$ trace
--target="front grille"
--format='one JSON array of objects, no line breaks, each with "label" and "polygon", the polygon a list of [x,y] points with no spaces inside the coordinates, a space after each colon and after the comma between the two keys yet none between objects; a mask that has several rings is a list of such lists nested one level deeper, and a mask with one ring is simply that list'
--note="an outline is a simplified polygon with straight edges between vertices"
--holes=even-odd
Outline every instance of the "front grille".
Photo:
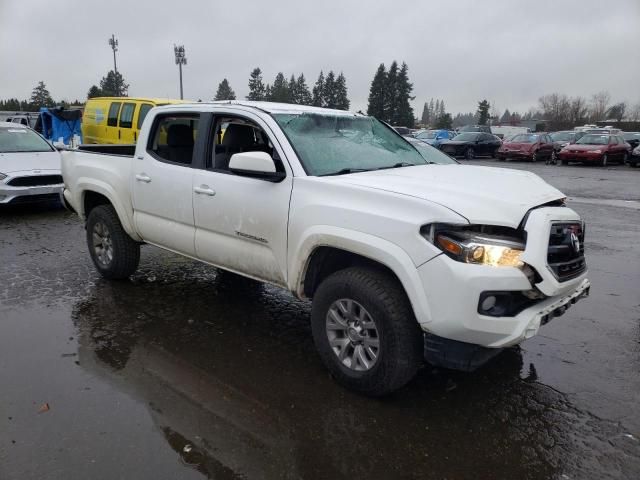
[{"label": "front grille", "polygon": [[60,195],[56,193],[50,194],[31,195],[16,197],[8,203],[11,205],[16,205],[38,203],[44,203],[60,201]]},{"label": "front grille", "polygon": [[7,184],[11,186],[18,187],[22,187],[41,186],[61,184],[63,183],[63,179],[61,175],[36,175],[32,176],[17,177],[9,181]]},{"label": "front grille", "polygon": [[556,223],[552,224],[550,233],[547,260],[548,265],[553,272],[557,279],[561,282],[569,280],[578,276],[586,270],[586,262],[584,256],[584,237],[585,233],[583,224],[578,222],[569,222],[565,223]]}]

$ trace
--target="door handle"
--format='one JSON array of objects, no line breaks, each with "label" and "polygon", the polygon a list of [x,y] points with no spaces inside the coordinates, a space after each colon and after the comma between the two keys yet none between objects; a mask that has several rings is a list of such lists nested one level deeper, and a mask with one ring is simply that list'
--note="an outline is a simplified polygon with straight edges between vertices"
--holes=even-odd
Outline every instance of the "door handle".
[{"label": "door handle", "polygon": [[145,174],[143,173],[139,174],[136,174],[135,176],[136,180],[142,182],[146,183],[150,183],[151,182],[151,178]]},{"label": "door handle", "polygon": [[216,192],[212,189],[210,188],[206,185],[202,185],[199,187],[194,187],[193,191],[197,194],[201,194],[211,196],[215,196]]}]

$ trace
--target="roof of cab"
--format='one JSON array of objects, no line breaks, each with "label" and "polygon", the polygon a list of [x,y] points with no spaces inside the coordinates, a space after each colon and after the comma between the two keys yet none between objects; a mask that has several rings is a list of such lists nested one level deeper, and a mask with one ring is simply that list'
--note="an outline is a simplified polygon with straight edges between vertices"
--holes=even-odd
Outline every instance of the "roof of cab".
[{"label": "roof of cab", "polygon": [[[185,102],[185,106],[194,106],[194,107],[226,105],[230,106],[247,107],[255,108],[270,113],[289,113],[293,114],[308,113],[312,113],[328,115],[353,116],[363,116],[363,114],[348,111],[310,106],[296,104],[278,103],[274,102],[256,101],[226,100],[224,101],[198,102]],[[166,108],[172,108],[168,106]]]}]

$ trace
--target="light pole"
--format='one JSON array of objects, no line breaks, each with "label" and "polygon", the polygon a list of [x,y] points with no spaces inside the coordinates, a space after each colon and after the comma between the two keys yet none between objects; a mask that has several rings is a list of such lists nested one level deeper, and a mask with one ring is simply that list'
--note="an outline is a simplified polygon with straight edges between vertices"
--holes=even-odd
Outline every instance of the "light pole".
[{"label": "light pole", "polygon": [[178,65],[179,69],[180,93],[180,99],[183,99],[183,92],[182,71],[182,65],[187,65],[187,59],[185,55],[185,50],[183,45],[177,46],[174,44],[175,63]]},{"label": "light pole", "polygon": [[114,34],[112,34],[112,36],[108,41],[113,51],[114,63],[114,70],[115,74],[114,77],[116,92],[116,96],[120,96],[120,92],[118,86],[117,68],[116,59],[116,52],[118,49],[118,40],[116,39]]}]

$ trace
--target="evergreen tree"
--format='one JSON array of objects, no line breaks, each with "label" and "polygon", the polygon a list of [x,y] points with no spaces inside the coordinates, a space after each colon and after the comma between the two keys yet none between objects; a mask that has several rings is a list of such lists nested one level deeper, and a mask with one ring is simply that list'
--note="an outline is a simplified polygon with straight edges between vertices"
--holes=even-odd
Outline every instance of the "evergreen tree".
[{"label": "evergreen tree", "polygon": [[452,119],[451,114],[447,113],[445,113],[438,118],[435,125],[435,128],[440,129],[451,129],[452,127]]},{"label": "evergreen tree", "polygon": [[445,111],[445,105],[443,100],[440,100],[440,109],[438,113],[438,117],[440,117],[444,116],[446,112]]},{"label": "evergreen tree", "polygon": [[342,71],[338,76],[335,83],[335,108],[342,110],[348,110],[350,105],[350,100],[349,102],[346,83],[346,79]]},{"label": "evergreen tree", "polygon": [[323,102],[327,108],[336,108],[336,82],[335,75],[333,71],[329,71],[325,79],[323,95]]},{"label": "evergreen tree", "polygon": [[386,79],[387,75],[385,65],[381,63],[376,72],[371,83],[368,103],[367,114],[381,120],[385,118],[385,103]]},{"label": "evergreen tree", "polygon": [[117,97],[122,96],[126,97],[128,91],[129,85],[125,83],[124,79],[120,73],[121,72],[116,73],[112,70],[110,70],[107,75],[108,76],[102,78],[100,82],[100,89],[105,97],[106,96]]},{"label": "evergreen tree", "polygon": [[507,123],[511,122],[512,118],[510,117],[512,117],[510,112],[509,109],[506,109],[500,120],[501,123]]},{"label": "evergreen tree", "polygon": [[303,73],[301,73],[298,78],[296,82],[296,91],[297,103],[304,105],[313,105],[313,99],[308,87]]},{"label": "evergreen tree", "polygon": [[[416,97],[410,96],[414,86],[409,82],[408,73],[408,68],[407,64],[403,62],[397,77],[396,86],[396,101],[394,115],[392,119],[393,124],[406,126],[412,128],[414,124],[414,114],[410,102]],[[441,109],[444,109],[444,103],[441,101]]]},{"label": "evergreen tree", "polygon": [[294,74],[291,74],[291,76],[288,83],[288,88],[289,96],[288,103],[299,104],[298,94],[297,87],[297,83]]},{"label": "evergreen tree", "polygon": [[55,105],[55,103],[50,94],[43,81],[39,81],[38,85],[32,90],[30,101],[31,105],[38,108],[43,107],[51,107]]},{"label": "evergreen tree", "polygon": [[100,90],[98,86],[94,85],[92,85],[89,90],[87,94],[87,98],[92,98],[104,96],[102,91]]},{"label": "evergreen tree", "polygon": [[260,101],[265,100],[266,92],[265,86],[262,79],[262,72],[260,68],[257,67],[252,70],[248,84],[249,88],[249,93],[246,97],[247,100]]},{"label": "evergreen tree", "polygon": [[429,125],[430,118],[428,104],[429,103],[425,102],[423,108],[422,114],[420,122],[423,126],[425,126]]},{"label": "evergreen tree", "polygon": [[487,100],[483,100],[480,102],[478,102],[478,125],[486,125],[489,118],[489,110],[491,106]]},{"label": "evergreen tree", "polygon": [[325,81],[323,71],[321,71],[313,89],[313,105],[320,107],[326,107],[325,98]]},{"label": "evergreen tree", "polygon": [[432,97],[429,104],[429,107],[430,121],[433,122],[435,121],[436,114],[435,113],[435,105],[434,100]]},{"label": "evergreen tree", "polygon": [[219,85],[217,91],[215,95],[214,100],[218,101],[221,100],[235,100],[236,96],[227,79],[225,77],[222,82],[221,81]]},{"label": "evergreen tree", "polygon": [[276,102],[281,102],[286,103],[290,101],[290,97],[288,85],[283,73],[279,72],[276,76],[273,84],[271,87],[271,101]]},{"label": "evergreen tree", "polygon": [[387,73],[385,89],[385,104],[383,120],[390,123],[393,125],[398,125],[395,123],[398,107],[398,66],[396,61],[394,59]]}]

